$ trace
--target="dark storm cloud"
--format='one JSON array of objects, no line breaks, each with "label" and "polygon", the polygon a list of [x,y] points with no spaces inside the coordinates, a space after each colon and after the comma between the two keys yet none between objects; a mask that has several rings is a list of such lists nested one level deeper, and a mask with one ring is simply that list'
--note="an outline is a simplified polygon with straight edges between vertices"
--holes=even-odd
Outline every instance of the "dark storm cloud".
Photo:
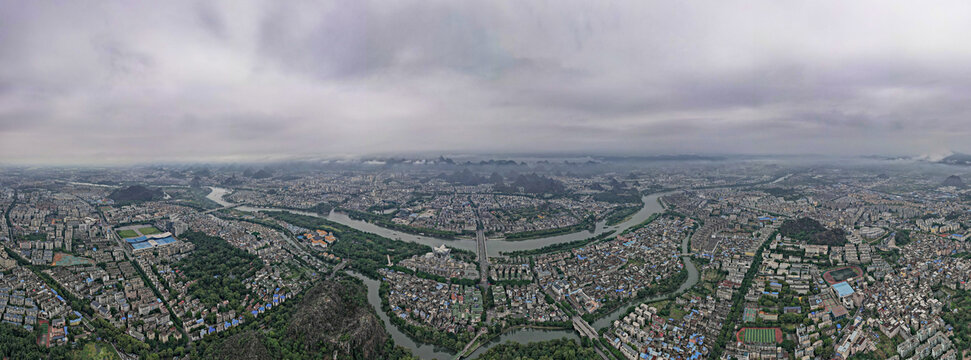
[{"label": "dark storm cloud", "polygon": [[233,160],[424,151],[481,151],[655,153],[689,152],[742,153],[922,153],[949,150],[965,151],[971,111],[971,47],[968,43],[970,3],[957,1],[936,3],[867,1],[644,2],[640,1],[340,1],[322,2],[104,2],[93,4],[0,1],[0,162],[126,162],[172,160]]}]

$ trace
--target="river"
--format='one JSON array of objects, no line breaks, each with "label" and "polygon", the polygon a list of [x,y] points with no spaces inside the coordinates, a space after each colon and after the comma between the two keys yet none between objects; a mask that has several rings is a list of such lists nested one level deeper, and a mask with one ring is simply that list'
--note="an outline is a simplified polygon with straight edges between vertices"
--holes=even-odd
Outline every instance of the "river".
[{"label": "river", "polygon": [[[585,231],[528,240],[510,241],[499,239],[488,239],[488,253],[490,257],[500,256],[500,252],[537,249],[548,245],[585,239],[610,231],[621,232],[644,221],[652,215],[664,211],[659,199],[668,192],[643,196],[643,207],[626,221],[609,227],[602,221],[597,223],[594,231]],[[438,246],[442,244],[475,252],[476,244],[475,239],[462,239],[452,240],[409,234],[384,228],[367,222],[351,219],[345,214],[333,211],[325,216],[311,212],[268,207],[256,207],[243,205],[236,208],[243,211],[288,211],[299,214],[320,217],[349,226],[358,230],[377,234],[388,238],[419,243],[430,246]],[[432,345],[417,343],[399,330],[382,310],[379,294],[379,282],[352,271],[347,272],[365,282],[368,292],[367,296],[369,302],[378,314],[395,343],[409,349],[417,356],[423,359],[452,359],[456,355]],[[580,339],[574,330],[547,330],[527,328],[521,328],[504,333],[497,338],[481,346],[468,357],[475,358],[494,346],[509,341],[525,343],[565,338]],[[687,255],[682,258],[689,277],[675,292],[680,293],[694,286],[699,281],[699,275],[696,267]],[[597,329],[607,326],[614,320],[623,315],[632,303],[628,303],[592,324]],[[235,206],[223,198],[230,191],[223,188],[211,187],[212,191],[206,197],[223,206]],[[688,253],[689,236],[682,239],[682,253]],[[648,301],[666,298],[670,294],[664,294]]]},{"label": "river", "polygon": [[422,359],[437,359],[442,360],[455,358],[454,354],[449,353],[447,349],[440,348],[433,345],[417,343],[399,330],[395,325],[391,323],[389,317],[381,308],[381,300],[379,294],[379,289],[380,285],[379,281],[368,278],[358,273],[348,270],[347,273],[363,281],[367,288],[367,297],[369,302],[384,324],[385,328],[391,336],[395,344],[409,349],[416,356]]},{"label": "river", "polygon": [[[624,222],[611,226],[606,226],[604,221],[598,222],[594,231],[582,231],[534,239],[510,241],[499,238],[489,239],[487,250],[490,257],[500,256],[502,252],[537,249],[549,245],[573,241],[582,240],[611,231],[621,232],[644,221],[652,215],[664,210],[657,198],[669,193],[660,193],[644,196],[642,200],[644,204],[640,210]],[[413,242],[435,247],[445,244],[451,247],[476,252],[477,246],[474,238],[444,239],[406,233],[385,228],[368,222],[352,219],[344,213],[333,211],[327,215],[304,211],[270,207],[257,207],[244,205],[236,208],[242,211],[289,211],[293,213],[304,215],[322,217],[335,222],[346,225],[361,231],[373,233],[387,238]],[[230,190],[217,187],[211,187],[212,191],[208,194],[207,198],[223,206],[231,206],[236,205],[227,201],[223,198]]]}]

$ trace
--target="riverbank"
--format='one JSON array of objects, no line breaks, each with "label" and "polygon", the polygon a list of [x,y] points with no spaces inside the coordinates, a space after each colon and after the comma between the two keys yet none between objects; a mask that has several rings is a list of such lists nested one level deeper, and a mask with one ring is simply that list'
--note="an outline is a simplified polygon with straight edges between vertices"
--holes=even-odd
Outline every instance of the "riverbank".
[{"label": "riverbank", "polygon": [[522,241],[540,238],[557,235],[573,233],[585,230],[588,231],[596,231],[597,222],[591,217],[573,225],[565,227],[548,229],[527,231],[507,234],[503,237],[507,241]]},{"label": "riverbank", "polygon": [[613,226],[624,222],[630,219],[639,209],[643,207],[643,204],[639,204],[635,206],[623,207],[619,208],[608,215],[604,219],[606,226]]},{"label": "riverbank", "polygon": [[466,233],[460,234],[454,233],[437,229],[423,228],[399,224],[392,221],[390,216],[384,215],[379,215],[368,212],[341,208],[337,210],[342,212],[352,219],[369,222],[386,228],[412,234],[426,236],[431,236],[443,239],[452,240],[456,239],[460,235],[475,235]]},{"label": "riverbank", "polygon": [[570,327],[543,326],[539,325],[521,324],[523,325],[516,325],[508,327],[497,333],[493,334],[486,338],[474,340],[473,347],[469,348],[467,347],[462,353],[457,356],[461,359],[472,358],[468,356],[475,354],[482,346],[494,341],[506,334],[516,331],[527,329],[550,331],[550,330],[557,331],[563,331],[568,330],[573,331]]},{"label": "riverbank", "polygon": [[555,244],[532,250],[525,250],[502,253],[503,255],[512,257],[519,256],[526,256],[546,253],[563,251],[586,246],[603,240],[611,237],[615,232],[612,230],[610,231],[587,239],[570,242]]}]

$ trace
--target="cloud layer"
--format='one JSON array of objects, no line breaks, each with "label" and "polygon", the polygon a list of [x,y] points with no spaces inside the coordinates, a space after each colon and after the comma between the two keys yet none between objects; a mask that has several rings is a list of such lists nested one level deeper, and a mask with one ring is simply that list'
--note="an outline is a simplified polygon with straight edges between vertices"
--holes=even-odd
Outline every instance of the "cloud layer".
[{"label": "cloud layer", "polygon": [[764,153],[887,154],[927,153],[947,149],[970,151],[966,140],[971,132],[971,20],[970,2],[804,1],[737,1],[683,2],[616,1],[348,1],[327,2],[128,2],[0,2],[0,162],[95,163],[200,160],[257,160],[287,157],[414,152]]}]

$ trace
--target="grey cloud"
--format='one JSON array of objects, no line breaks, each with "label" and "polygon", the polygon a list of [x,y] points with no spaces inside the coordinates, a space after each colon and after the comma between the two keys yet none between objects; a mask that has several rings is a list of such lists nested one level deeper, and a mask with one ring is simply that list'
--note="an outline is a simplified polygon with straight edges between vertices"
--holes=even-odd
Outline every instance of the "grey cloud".
[{"label": "grey cloud", "polygon": [[[410,6],[397,8],[378,2],[345,1],[333,8],[318,11],[316,17],[306,20],[304,25],[311,31],[298,31],[286,20],[301,7],[292,3],[280,3],[268,10],[260,25],[260,48],[262,55],[276,60],[288,68],[326,78],[338,78],[368,75],[386,70],[420,72],[443,69],[490,77],[516,61],[499,48],[499,35],[482,20],[476,4],[447,2],[415,2]],[[392,7],[376,11],[375,7]]]},{"label": "grey cloud", "polygon": [[135,76],[150,70],[154,64],[154,60],[146,54],[134,50],[119,42],[107,39],[97,38],[92,40],[91,46],[97,54],[112,77],[120,77]]},{"label": "grey cloud", "polygon": [[227,29],[222,16],[219,11],[213,8],[213,4],[209,2],[199,2],[195,7],[195,15],[200,25],[211,34],[219,38],[225,38]]},{"label": "grey cloud", "polygon": [[2,2],[0,10],[0,162],[101,161],[137,162],[201,157],[233,158],[430,151],[483,151],[652,153],[656,152],[917,153],[947,149],[966,152],[971,88],[971,47],[965,39],[971,23],[942,15],[969,12],[971,3],[950,0],[929,8],[919,2],[888,4],[879,1],[780,3],[774,1],[689,3],[626,1],[334,1],[320,2],[224,2],[102,3],[96,7],[70,3]]}]

